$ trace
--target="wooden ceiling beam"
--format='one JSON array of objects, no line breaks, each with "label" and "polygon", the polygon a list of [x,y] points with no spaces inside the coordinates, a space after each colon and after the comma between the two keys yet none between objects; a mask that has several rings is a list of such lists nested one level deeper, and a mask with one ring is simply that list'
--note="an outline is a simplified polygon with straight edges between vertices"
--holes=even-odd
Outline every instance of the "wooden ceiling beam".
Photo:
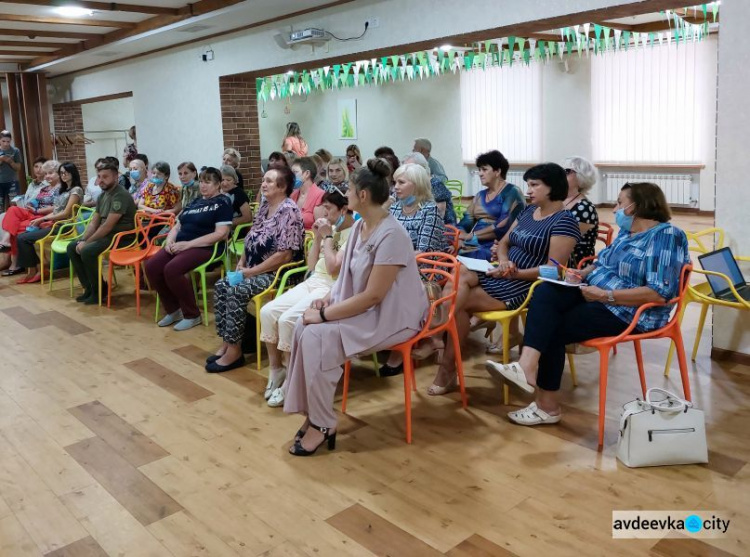
[{"label": "wooden ceiling beam", "polygon": [[35,57],[41,54],[51,54],[47,53],[38,51],[12,50],[0,50],[0,56],[16,56]]},{"label": "wooden ceiling beam", "polygon": [[34,48],[32,47],[41,48],[52,48],[57,49],[69,45],[69,43],[51,42],[38,42],[6,40],[0,40],[0,47],[13,47]]},{"label": "wooden ceiling beam", "polygon": [[[118,12],[141,13],[155,15],[171,15],[175,16],[179,15],[179,8],[174,8],[154,6],[146,6],[108,2],[88,1],[83,1],[77,0],[75,3],[76,6],[95,11],[108,12]],[[71,3],[66,0],[13,0],[13,4],[33,5],[37,6],[54,7],[64,6]]]},{"label": "wooden ceiling beam", "polygon": [[31,61],[31,67],[35,67],[52,62],[58,59],[134,36],[201,15],[223,8],[243,2],[244,0],[201,0],[191,5],[191,11],[182,13],[178,16],[169,16],[165,15],[152,17],[138,23],[132,29],[122,29],[94,37],[90,37],[82,43],[63,48],[52,55],[42,56]]},{"label": "wooden ceiling beam", "polygon": [[0,21],[28,23],[42,24],[67,25],[97,27],[126,28],[132,28],[136,26],[134,22],[129,22],[105,20],[99,20],[92,18],[89,19],[44,17],[12,14],[0,14]]},{"label": "wooden ceiling beam", "polygon": [[41,37],[50,37],[68,39],[72,39],[85,40],[97,36],[97,33],[93,31],[87,33],[81,32],[67,32],[44,30],[4,29],[0,28],[0,36],[25,36],[30,38]]}]

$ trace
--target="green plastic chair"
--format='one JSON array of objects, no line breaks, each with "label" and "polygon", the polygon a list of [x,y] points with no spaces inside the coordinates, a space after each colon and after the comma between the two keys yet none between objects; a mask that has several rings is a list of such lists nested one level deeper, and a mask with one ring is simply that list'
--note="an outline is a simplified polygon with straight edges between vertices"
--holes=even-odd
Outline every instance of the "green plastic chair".
[{"label": "green plastic chair", "polygon": [[[196,280],[196,275],[200,276],[201,284],[200,282],[203,305],[203,321],[205,326],[208,326],[208,314],[207,293],[206,272],[209,267],[217,262],[222,263],[221,268],[221,278],[223,278],[225,273],[224,256],[224,252],[226,252],[226,241],[215,243],[211,258],[205,263],[190,271],[191,280],[195,294],[196,301],[200,306],[200,300]],[[160,299],[157,293],[156,301],[155,322],[158,322],[160,310]],[[220,246],[224,246],[223,250],[219,250]]]},{"label": "green plastic chair", "polygon": [[[95,208],[80,206],[74,219],[60,225],[55,229],[57,230],[50,244],[50,257],[49,268],[50,270],[48,290],[52,290],[55,254],[62,255],[66,255],[68,245],[82,237],[95,212]],[[74,292],[74,277],[73,266],[69,263],[70,296],[72,299]]]},{"label": "green plastic chair", "polygon": [[463,183],[459,180],[449,180],[445,182],[446,187],[451,193],[455,212],[458,220],[460,220],[463,216],[467,207],[462,203],[463,195]]},{"label": "green plastic chair", "polygon": [[244,239],[245,235],[240,236],[241,231],[249,229],[252,225],[252,223],[246,223],[239,225],[233,230],[231,238],[228,244],[228,248],[225,252],[225,269],[228,271],[232,269],[232,262],[236,266],[244,251]]}]

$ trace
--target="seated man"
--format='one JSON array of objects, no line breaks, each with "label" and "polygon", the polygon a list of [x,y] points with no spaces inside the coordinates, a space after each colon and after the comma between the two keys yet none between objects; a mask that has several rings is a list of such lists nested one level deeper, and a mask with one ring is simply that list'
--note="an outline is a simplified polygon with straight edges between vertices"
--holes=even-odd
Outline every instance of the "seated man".
[{"label": "seated man", "polygon": [[[135,214],[137,210],[135,203],[130,195],[124,188],[118,187],[118,168],[111,164],[105,163],[98,166],[97,173],[99,186],[103,191],[97,200],[95,212],[81,240],[69,244],[67,250],[70,261],[84,289],[84,293],[75,300],[90,305],[97,304],[99,300],[98,281],[98,256],[108,248],[115,234],[125,231],[133,230]],[[106,295],[106,284],[103,284],[102,296]]]}]

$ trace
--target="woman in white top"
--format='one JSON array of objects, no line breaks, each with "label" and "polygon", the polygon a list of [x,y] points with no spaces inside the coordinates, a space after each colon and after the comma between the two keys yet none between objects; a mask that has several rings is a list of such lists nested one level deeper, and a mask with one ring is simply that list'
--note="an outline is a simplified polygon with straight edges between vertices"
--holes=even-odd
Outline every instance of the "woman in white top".
[{"label": "woman in white top", "polygon": [[286,369],[283,364],[290,352],[295,324],[313,301],[324,297],[329,293],[341,267],[345,246],[354,221],[352,214],[347,208],[348,202],[345,191],[333,185],[333,189],[323,196],[322,208],[326,211],[326,217],[317,219],[312,228],[314,239],[307,257],[308,268],[314,270],[305,281],[264,306],[260,315],[261,327],[260,340],[265,342],[269,353],[270,369],[265,394],[269,406],[276,407],[283,405],[284,397],[282,386],[286,377]]}]

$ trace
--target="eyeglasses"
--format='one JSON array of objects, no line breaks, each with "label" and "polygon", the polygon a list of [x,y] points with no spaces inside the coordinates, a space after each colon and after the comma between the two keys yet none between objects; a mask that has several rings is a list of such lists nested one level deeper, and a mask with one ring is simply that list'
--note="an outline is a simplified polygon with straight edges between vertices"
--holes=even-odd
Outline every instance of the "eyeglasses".
[{"label": "eyeglasses", "polygon": [[565,170],[565,174],[568,175],[572,174],[577,173],[574,169],[570,168],[567,168],[563,170]]}]

